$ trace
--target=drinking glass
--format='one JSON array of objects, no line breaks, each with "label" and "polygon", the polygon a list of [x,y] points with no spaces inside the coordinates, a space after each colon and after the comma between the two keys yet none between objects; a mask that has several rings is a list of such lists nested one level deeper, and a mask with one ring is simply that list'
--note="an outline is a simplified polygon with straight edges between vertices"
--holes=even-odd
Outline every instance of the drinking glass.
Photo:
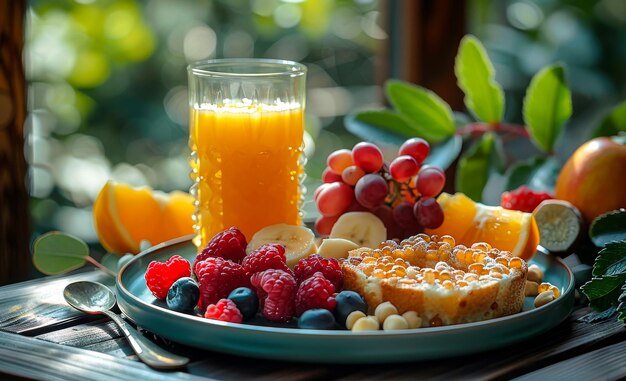
[{"label": "drinking glass", "polygon": [[300,208],[303,198],[304,158],[303,147],[306,67],[296,62],[266,59],[217,59],[191,64],[188,68],[190,119],[191,177],[194,182],[190,191],[196,201],[194,220],[196,235],[194,242],[198,247],[204,247],[214,234],[232,226],[239,228],[249,241],[255,232],[266,226],[279,223],[301,224]]}]

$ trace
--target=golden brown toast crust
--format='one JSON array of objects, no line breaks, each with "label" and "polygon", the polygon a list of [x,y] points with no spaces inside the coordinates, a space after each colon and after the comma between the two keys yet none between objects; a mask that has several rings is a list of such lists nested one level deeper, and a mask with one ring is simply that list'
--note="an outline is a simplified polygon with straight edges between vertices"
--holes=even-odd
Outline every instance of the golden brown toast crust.
[{"label": "golden brown toast crust", "polygon": [[446,325],[480,321],[519,312],[523,306],[527,267],[526,262],[506,252],[491,248],[487,243],[477,243],[470,248],[460,245],[456,246],[451,236],[430,236],[420,233],[401,242],[389,241],[382,243],[378,249],[360,248],[350,252],[350,257],[343,261],[344,289],[356,291],[364,297],[372,314],[378,304],[388,301],[395,305],[399,312],[416,311],[423,321],[423,326]]}]

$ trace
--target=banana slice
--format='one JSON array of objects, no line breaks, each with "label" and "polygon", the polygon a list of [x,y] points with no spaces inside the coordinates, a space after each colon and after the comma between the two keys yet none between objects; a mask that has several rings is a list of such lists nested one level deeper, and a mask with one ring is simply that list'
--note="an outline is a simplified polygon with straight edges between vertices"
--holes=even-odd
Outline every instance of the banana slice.
[{"label": "banana slice", "polygon": [[348,257],[348,252],[355,249],[360,248],[357,244],[349,240],[341,238],[328,238],[324,239],[318,249],[318,254],[325,258],[334,258],[339,259]]},{"label": "banana slice", "polygon": [[368,212],[350,212],[342,215],[336,222],[331,231],[330,238],[343,238],[351,241],[362,247],[377,248],[380,243],[386,240],[386,230],[385,226],[381,220],[373,214]]},{"label": "banana slice", "polygon": [[283,245],[285,248],[286,262],[289,267],[293,268],[299,260],[307,256],[316,252],[315,237],[313,232],[309,229],[303,226],[290,225],[286,224],[276,224],[265,227],[254,234],[246,249],[247,255],[264,244],[274,243]]}]

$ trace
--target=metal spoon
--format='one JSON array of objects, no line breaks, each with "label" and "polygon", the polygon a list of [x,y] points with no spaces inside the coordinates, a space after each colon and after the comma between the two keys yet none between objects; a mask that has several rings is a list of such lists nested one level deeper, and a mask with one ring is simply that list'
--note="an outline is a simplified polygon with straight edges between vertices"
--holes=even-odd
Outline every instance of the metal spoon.
[{"label": "metal spoon", "polygon": [[79,281],[67,285],[63,291],[63,295],[68,304],[76,309],[89,314],[103,314],[107,316],[118,325],[128,340],[131,346],[141,361],[153,368],[160,369],[170,369],[183,367],[189,362],[188,358],[173,354],[163,349],[149,340],[127,325],[125,321],[117,315],[109,310],[116,305],[116,298],[114,293],[107,287],[97,282],[83,281]]}]

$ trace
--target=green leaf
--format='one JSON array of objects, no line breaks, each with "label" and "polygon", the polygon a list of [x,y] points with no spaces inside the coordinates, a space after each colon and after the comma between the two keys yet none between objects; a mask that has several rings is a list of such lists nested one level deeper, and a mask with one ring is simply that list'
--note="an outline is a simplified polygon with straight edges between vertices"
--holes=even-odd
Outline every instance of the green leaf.
[{"label": "green leaf", "polygon": [[457,135],[454,135],[442,142],[432,146],[429,154],[425,161],[426,164],[435,165],[445,170],[457,159],[462,149],[463,140],[461,136]]},{"label": "green leaf", "polygon": [[475,37],[471,35],[466,35],[461,41],[455,62],[455,72],[458,80],[458,84],[465,94],[464,102],[466,106],[476,117],[476,118],[489,123],[497,123],[501,121],[503,117],[504,107],[504,94],[502,89],[499,84],[495,81],[495,71],[491,62],[481,42]]},{"label": "green leaf", "polygon": [[617,310],[619,314],[618,316],[618,320],[625,321],[626,319],[626,282],[622,287],[622,294],[617,298],[620,303],[617,308]]},{"label": "green leaf", "polygon": [[494,137],[493,133],[485,133],[479,141],[475,143],[459,161],[455,182],[456,191],[462,192],[475,201],[481,201],[483,190],[488,180],[489,175],[491,171],[491,159],[494,146]]},{"label": "green leaf", "polygon": [[608,268],[615,264],[626,257],[626,241],[616,241],[607,243],[604,249],[599,252],[594,263],[592,274],[595,277],[599,277],[607,274]]},{"label": "green leaf", "polygon": [[560,166],[557,160],[553,158],[547,158],[536,156],[524,162],[518,162],[510,167],[506,175],[507,181],[505,186],[505,190],[510,190],[515,189],[522,185],[526,185],[538,191],[543,191],[552,192],[554,188],[560,170]]},{"label": "green leaf", "polygon": [[580,321],[588,323],[593,323],[598,321],[605,320],[613,316],[616,312],[616,308],[615,306],[611,306],[611,307],[601,312],[595,312],[595,311],[587,314],[577,319],[579,321]]},{"label": "green leaf", "polygon": [[581,289],[588,298],[590,302],[591,307],[598,311],[603,311],[615,304],[621,292],[621,288],[626,279],[626,272],[617,276],[604,276],[600,278],[595,278],[581,287]]},{"label": "green leaf", "polygon": [[438,142],[450,137],[455,133],[455,126],[452,111],[447,103],[433,92],[422,87],[396,80],[389,80],[386,84],[386,90],[387,96],[395,110],[405,117],[415,130],[420,132],[419,136],[431,142]]},{"label": "green leaf", "polygon": [[605,117],[598,128],[595,129],[593,133],[593,137],[608,136],[616,135],[620,132],[626,132],[626,101],[613,108],[609,114]]},{"label": "green leaf", "polygon": [[563,125],[571,115],[572,111],[571,94],[564,77],[564,68],[558,64],[543,69],[534,76],[528,88],[524,99],[523,112],[524,120],[529,129],[531,139],[535,145],[545,152],[552,152],[555,144],[562,131]]},{"label": "green leaf", "polygon": [[413,126],[408,123],[403,116],[393,111],[387,110],[380,110],[376,111],[368,111],[347,115],[344,119],[344,123],[347,130],[357,136],[365,140],[372,141],[382,141],[399,146],[408,138],[418,136],[418,132],[413,129]]},{"label": "green leaf", "polygon": [[596,218],[589,227],[589,236],[594,244],[599,247],[604,247],[608,242],[615,241],[626,240],[626,210],[623,209],[606,213]]},{"label": "green leaf", "polygon": [[[626,288],[626,241],[607,242],[606,247],[599,252],[594,264],[592,273],[594,278],[581,287],[582,292],[588,297],[591,307],[599,311],[603,311],[613,305],[617,305],[619,299],[623,298],[621,295]],[[623,305],[621,303],[619,309],[622,309]],[[621,315],[617,318],[621,318],[622,314]]]},{"label": "green leaf", "polygon": [[[391,111],[374,111],[353,115],[347,115],[344,121],[347,130],[356,135],[366,140],[373,141],[381,141],[398,146],[402,145],[407,139],[415,136],[397,133],[387,129],[382,129],[369,122],[366,122],[358,119],[360,116],[369,121],[375,120],[380,117],[388,122],[387,113],[391,113],[394,117],[400,115]],[[454,135],[449,138],[437,144],[431,145],[430,153],[425,162],[428,164],[436,165],[443,169],[447,169],[458,157],[462,149],[462,139],[459,135]],[[385,115],[375,115],[381,113]]]},{"label": "green leaf", "polygon": [[86,258],[89,254],[89,249],[86,243],[80,239],[69,234],[58,232],[49,232],[37,238],[34,244],[33,255],[33,265],[41,272],[48,275],[55,275],[71,271],[81,267],[85,264]]},{"label": "green leaf", "polygon": [[626,272],[626,253],[623,258],[609,266],[606,270],[605,275],[609,276],[616,275]]}]

